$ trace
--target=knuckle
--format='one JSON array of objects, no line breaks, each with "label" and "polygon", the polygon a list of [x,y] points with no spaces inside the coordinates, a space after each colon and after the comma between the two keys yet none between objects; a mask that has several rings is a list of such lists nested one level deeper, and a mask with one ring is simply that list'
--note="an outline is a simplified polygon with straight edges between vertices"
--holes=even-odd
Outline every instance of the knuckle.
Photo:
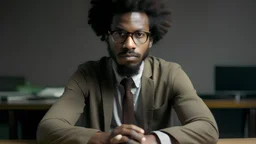
[{"label": "knuckle", "polygon": [[118,133],[118,129],[114,129],[111,134],[113,136],[114,136]]},{"label": "knuckle", "polygon": [[130,134],[131,136],[135,136],[136,134],[136,132],[134,130],[130,130]]},{"label": "knuckle", "polygon": [[127,136],[123,136],[122,139],[122,141],[127,142],[129,140]]},{"label": "knuckle", "polygon": [[121,128],[120,132],[123,133],[125,132],[125,128]]},{"label": "knuckle", "polygon": [[142,134],[138,134],[138,136],[141,140],[142,139],[144,135]]}]

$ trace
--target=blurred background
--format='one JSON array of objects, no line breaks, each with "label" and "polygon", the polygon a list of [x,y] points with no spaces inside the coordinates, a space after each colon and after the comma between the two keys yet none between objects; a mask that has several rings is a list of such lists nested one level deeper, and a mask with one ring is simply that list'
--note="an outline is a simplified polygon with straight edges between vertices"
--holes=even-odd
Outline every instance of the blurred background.
[{"label": "blurred background", "polygon": [[[87,23],[88,10],[90,6],[90,0],[0,0],[0,7],[0,130],[0,139],[35,139],[35,131],[38,123],[51,104],[47,99],[57,99],[66,83],[79,64],[89,60],[97,60],[103,56],[108,55],[105,43],[100,41]],[[220,132],[220,137],[256,137],[255,131],[256,85],[256,60],[255,56],[256,34],[256,0],[168,0],[173,12],[173,26],[163,40],[154,46],[151,50],[152,55],[180,64],[191,80],[200,97],[211,104],[210,108],[214,115],[218,124]]]}]

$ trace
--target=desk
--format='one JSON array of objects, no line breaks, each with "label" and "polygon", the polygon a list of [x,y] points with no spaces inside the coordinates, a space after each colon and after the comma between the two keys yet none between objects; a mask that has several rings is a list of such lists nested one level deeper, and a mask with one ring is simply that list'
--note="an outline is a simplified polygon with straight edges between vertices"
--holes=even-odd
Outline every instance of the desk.
[{"label": "desk", "polygon": [[[5,102],[1,102],[0,100],[0,110],[48,110],[56,100],[52,99],[48,100],[29,100],[19,101]],[[234,101],[236,100],[229,99],[231,100],[221,99],[217,99],[215,100],[203,100],[208,107],[212,109],[212,108],[216,109],[217,108],[227,108],[232,109],[236,108],[247,109],[256,109],[256,99],[250,100],[242,100],[239,102]]]},{"label": "desk", "polygon": [[48,100],[29,100],[19,101],[3,102],[0,101],[0,110],[47,110],[54,104],[56,100],[52,99]]},{"label": "desk", "polygon": [[[243,138],[239,139],[233,138],[235,139],[220,139],[217,144],[256,144],[256,138]],[[36,144],[36,141],[34,140],[0,140],[0,144]]]},{"label": "desk", "polygon": [[0,140],[0,144],[36,144],[36,141],[34,140]]},{"label": "desk", "polygon": [[222,108],[220,109],[227,108],[231,109],[233,108],[237,108],[246,109],[244,108],[251,109],[255,109],[256,107],[256,99],[250,100],[242,100],[238,102],[232,99],[228,100],[222,99],[218,99],[214,100],[204,100],[205,104],[210,108]]},{"label": "desk", "polygon": [[[16,139],[18,138],[17,133],[17,125],[15,117],[15,110],[48,110],[56,100],[52,99],[48,100],[32,100],[20,101],[4,102],[0,102],[0,110],[9,110],[9,116],[10,134],[10,138],[12,139]],[[226,108],[231,109],[237,108],[244,109],[248,109],[248,136],[251,137],[256,137],[256,100],[241,100],[240,102],[236,102],[236,101],[231,99],[229,100],[221,99],[218,99],[214,100],[203,100],[210,109]]]},{"label": "desk", "polygon": [[233,138],[231,139],[220,139],[217,144],[256,144],[256,138]]},{"label": "desk", "polygon": [[53,105],[56,100],[52,99],[48,100],[29,100],[19,101],[1,102],[0,100],[0,110],[8,110],[8,116],[9,122],[8,120],[9,126],[9,133],[10,139],[18,139],[18,133],[17,110],[29,110],[34,111],[43,110],[47,110]]},{"label": "desk", "polygon": [[256,101],[255,99],[251,100],[242,100],[238,102],[234,100],[216,99],[218,100],[204,100],[204,101],[208,107],[212,109],[216,109],[221,108],[221,109],[225,108],[229,109],[233,109],[237,108],[242,109],[248,109],[248,137],[256,137]]}]

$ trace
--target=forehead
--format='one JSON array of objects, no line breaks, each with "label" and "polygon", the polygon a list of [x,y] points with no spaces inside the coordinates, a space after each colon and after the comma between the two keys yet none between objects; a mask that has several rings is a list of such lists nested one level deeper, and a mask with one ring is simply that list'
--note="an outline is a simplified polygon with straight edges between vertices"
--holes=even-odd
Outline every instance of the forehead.
[{"label": "forehead", "polygon": [[149,31],[149,21],[148,17],[145,13],[141,12],[131,12],[129,13],[122,14],[116,15],[113,18],[113,20],[111,26],[111,30],[119,29],[123,29],[127,31],[131,32],[139,30]]}]

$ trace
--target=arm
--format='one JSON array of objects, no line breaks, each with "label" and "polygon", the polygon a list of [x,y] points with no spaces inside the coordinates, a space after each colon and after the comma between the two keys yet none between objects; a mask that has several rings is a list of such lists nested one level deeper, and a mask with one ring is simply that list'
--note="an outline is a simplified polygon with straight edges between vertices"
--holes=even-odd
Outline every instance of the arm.
[{"label": "arm", "polygon": [[74,126],[80,116],[83,112],[83,109],[85,105],[85,99],[88,90],[86,89],[87,87],[85,78],[78,70],[71,78],[68,83],[62,96],[58,100],[49,110],[38,125],[37,134],[37,144],[65,144],[69,143],[78,144],[83,144],[87,143],[90,138],[99,130],[80,127]]},{"label": "arm", "polygon": [[161,131],[169,135],[173,139],[177,140],[178,143],[182,144],[189,143],[212,144],[216,144],[219,136],[217,125],[214,118],[212,114],[208,108],[202,100],[196,93],[190,80],[183,70],[182,70],[180,66],[172,69],[170,80],[173,90],[173,98],[174,110],[176,111],[177,115],[183,126],[172,127],[160,130]]}]

